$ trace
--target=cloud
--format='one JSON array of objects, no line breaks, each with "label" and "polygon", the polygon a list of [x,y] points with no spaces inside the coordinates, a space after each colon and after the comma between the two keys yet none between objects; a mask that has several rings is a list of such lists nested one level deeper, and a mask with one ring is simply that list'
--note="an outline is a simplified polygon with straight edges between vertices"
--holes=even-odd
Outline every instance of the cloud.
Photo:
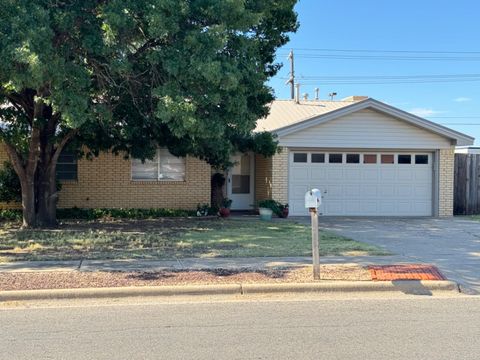
[{"label": "cloud", "polygon": [[456,98],[452,101],[459,102],[468,102],[472,100],[471,98],[467,97],[458,97]]},{"label": "cloud", "polygon": [[428,108],[414,108],[410,110],[409,111],[409,112],[420,117],[428,117],[443,113],[443,111],[439,111]]}]

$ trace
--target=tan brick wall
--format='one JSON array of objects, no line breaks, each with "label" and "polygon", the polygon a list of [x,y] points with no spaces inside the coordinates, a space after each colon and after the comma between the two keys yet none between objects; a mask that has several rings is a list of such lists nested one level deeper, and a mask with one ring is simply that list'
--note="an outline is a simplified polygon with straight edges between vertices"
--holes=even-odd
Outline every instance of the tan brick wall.
[{"label": "tan brick wall", "polygon": [[210,203],[210,187],[211,167],[205,162],[195,158],[187,157],[186,162],[186,180],[181,182],[163,181],[131,181],[131,160],[125,160],[122,155],[116,156],[110,153],[103,153],[92,161],[83,159],[78,162],[78,181],[63,182],[59,200],[59,207],[98,208],[102,207],[123,208],[166,208],[195,209],[198,203]]},{"label": "tan brick wall", "polygon": [[255,201],[257,202],[261,200],[268,199],[272,199],[272,158],[267,158],[262,155],[256,154],[255,157]]},{"label": "tan brick wall", "polygon": [[[78,162],[78,181],[63,181],[60,193],[58,207],[63,208],[77,207],[82,208],[164,208],[195,209],[198,203],[210,203],[210,189],[211,167],[205,162],[195,158],[187,157],[186,162],[186,180],[181,182],[139,181],[131,181],[131,165],[130,160],[125,160],[122,155],[116,156],[109,153],[103,153],[92,161],[83,159]],[[0,161],[2,166],[7,157],[4,147],[0,146]],[[0,208],[5,208],[15,206],[14,204],[8,204],[0,203]]]},{"label": "tan brick wall", "polygon": [[283,147],[280,152],[272,157],[272,198],[283,203],[288,203],[288,148]]},{"label": "tan brick wall", "polygon": [[453,147],[449,149],[441,149],[439,152],[439,216],[453,216],[454,186],[454,147]]}]

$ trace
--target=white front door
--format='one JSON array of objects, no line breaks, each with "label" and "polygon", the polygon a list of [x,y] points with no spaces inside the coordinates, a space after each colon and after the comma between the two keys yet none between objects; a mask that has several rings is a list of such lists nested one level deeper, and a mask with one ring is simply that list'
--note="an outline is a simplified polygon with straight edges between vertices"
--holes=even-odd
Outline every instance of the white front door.
[{"label": "white front door", "polygon": [[232,156],[231,160],[235,165],[229,170],[227,178],[227,197],[232,200],[232,204],[231,208],[234,210],[245,210],[252,209],[254,200],[254,157],[252,153],[245,153]]}]

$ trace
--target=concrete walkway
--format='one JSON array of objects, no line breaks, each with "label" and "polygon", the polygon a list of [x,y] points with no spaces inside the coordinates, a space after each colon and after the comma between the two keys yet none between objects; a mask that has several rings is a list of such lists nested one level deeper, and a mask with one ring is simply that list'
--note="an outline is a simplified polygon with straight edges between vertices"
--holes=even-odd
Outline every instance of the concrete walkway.
[{"label": "concrete walkway", "polygon": [[[311,257],[263,257],[257,258],[188,258],[172,260],[93,260],[71,261],[34,261],[22,262],[0,263],[0,272],[45,272],[60,271],[64,272],[73,271],[143,271],[177,270],[221,269],[266,269],[292,267],[304,266],[313,263]],[[321,257],[321,264],[359,264],[363,265],[376,264],[389,264],[401,262],[413,262],[401,256],[362,256],[354,257],[328,256],[326,257]]]}]

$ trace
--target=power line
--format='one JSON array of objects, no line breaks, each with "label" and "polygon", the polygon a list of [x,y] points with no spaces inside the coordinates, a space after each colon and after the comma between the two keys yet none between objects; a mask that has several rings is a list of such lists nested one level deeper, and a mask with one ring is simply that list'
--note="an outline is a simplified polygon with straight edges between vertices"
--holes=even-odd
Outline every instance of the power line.
[{"label": "power line", "polygon": [[421,50],[384,50],[362,49],[343,49],[321,48],[294,48],[291,50],[306,51],[333,52],[343,52],[366,53],[401,53],[424,54],[480,54],[480,51],[443,51]]}]

